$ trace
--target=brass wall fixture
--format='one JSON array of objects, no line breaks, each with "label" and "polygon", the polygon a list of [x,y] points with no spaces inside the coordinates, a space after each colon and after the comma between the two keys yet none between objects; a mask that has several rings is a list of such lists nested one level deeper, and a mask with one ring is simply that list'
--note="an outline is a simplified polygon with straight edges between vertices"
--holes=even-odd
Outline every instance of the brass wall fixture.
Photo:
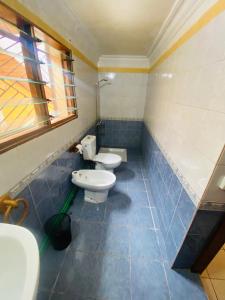
[{"label": "brass wall fixture", "polygon": [[3,215],[3,222],[5,223],[9,223],[9,219],[11,212],[12,214],[13,209],[17,208],[21,205],[23,205],[23,210],[21,216],[17,222],[14,223],[17,225],[21,225],[24,221],[28,214],[29,205],[27,201],[24,198],[12,199],[11,198],[8,194],[6,194],[0,197],[0,213],[4,214]]}]

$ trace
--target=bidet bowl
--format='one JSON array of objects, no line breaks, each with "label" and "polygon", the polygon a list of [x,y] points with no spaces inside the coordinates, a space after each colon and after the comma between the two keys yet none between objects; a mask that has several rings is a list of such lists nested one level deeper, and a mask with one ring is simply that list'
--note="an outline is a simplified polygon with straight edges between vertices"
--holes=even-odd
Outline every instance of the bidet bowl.
[{"label": "bidet bowl", "polygon": [[92,191],[101,191],[108,190],[112,187],[113,187],[116,181],[116,178],[114,174],[108,171],[104,170],[78,170],[80,171],[76,171],[72,172],[72,182],[76,185],[85,189]]}]

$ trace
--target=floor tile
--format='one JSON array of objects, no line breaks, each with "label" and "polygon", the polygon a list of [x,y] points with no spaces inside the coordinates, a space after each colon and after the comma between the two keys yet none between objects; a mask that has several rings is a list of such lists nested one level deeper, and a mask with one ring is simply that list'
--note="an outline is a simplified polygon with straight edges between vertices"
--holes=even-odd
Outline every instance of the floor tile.
[{"label": "floor tile", "polygon": [[99,258],[101,266],[101,272],[97,294],[96,298],[100,300],[100,299],[115,300],[131,300],[130,291],[130,264],[128,259],[124,258],[117,258],[110,256],[105,255]]},{"label": "floor tile", "polygon": [[166,248],[165,242],[161,231],[159,230],[154,231],[156,232],[157,239],[160,251],[160,256],[161,254],[162,261],[168,261],[168,258]]},{"label": "floor tile", "polygon": [[174,270],[169,267],[168,263],[165,263],[165,267],[167,279],[168,281],[171,298],[171,300],[176,300],[180,299],[185,300],[206,300],[207,298],[204,292],[198,275],[186,270]]},{"label": "floor tile", "polygon": [[105,215],[104,222],[119,225],[127,225],[129,222],[129,213],[131,209],[131,199],[126,195],[128,194],[121,193],[117,191],[113,191],[108,199],[106,206],[106,211]]},{"label": "floor tile", "polygon": [[148,198],[147,193],[148,192],[143,191],[129,190],[127,193],[130,198],[132,202],[132,205],[147,207],[149,206]]},{"label": "floor tile", "polygon": [[[92,252],[96,252],[99,246],[102,234],[103,234],[103,229],[100,223],[93,223],[85,222],[81,221],[78,225],[79,225],[79,230],[76,230],[76,236],[73,241],[72,244],[72,249],[75,251]],[[74,228],[75,223],[72,223],[72,227]]]},{"label": "floor tile", "polygon": [[76,220],[78,221],[81,215],[81,212],[84,205],[84,192],[81,190],[79,190],[75,198],[71,207],[70,208],[68,213],[70,214],[72,220]]},{"label": "floor tile", "polygon": [[142,191],[146,191],[146,189],[145,185],[144,180],[132,180],[128,182],[127,183],[128,192],[130,190]]},{"label": "floor tile", "polygon": [[225,300],[225,280],[221,280],[213,279],[211,281],[213,286],[218,300]]},{"label": "floor tile", "polygon": [[109,191],[109,195],[112,193],[110,192],[116,190],[122,192],[126,192],[127,190],[127,184],[128,183],[117,180],[113,188]]},{"label": "floor tile", "polygon": [[154,225],[152,217],[151,211],[149,208],[143,207],[134,207],[130,210],[129,215],[129,225],[135,226],[148,227],[154,229]]},{"label": "floor tile", "polygon": [[131,257],[139,257],[137,258],[143,257],[147,257],[152,259],[153,260],[159,260],[161,259],[159,246],[158,245],[155,231],[153,230],[148,229],[144,228],[131,228],[130,231],[130,251]]},{"label": "floor tile", "polygon": [[129,260],[125,258],[120,258],[107,255],[87,254],[81,252],[73,253],[70,252],[66,259],[58,280],[55,290],[56,293],[60,293],[72,294],[83,297],[85,300],[89,297],[100,300],[104,299],[111,300],[130,300],[129,264]]},{"label": "floor tile", "polygon": [[169,299],[169,293],[168,288],[166,283],[166,279],[163,267],[160,262],[152,261],[148,259],[145,258],[131,259],[131,282],[132,300],[146,300],[155,299],[160,300]]},{"label": "floor tile", "polygon": [[141,169],[136,168],[136,169],[129,168],[129,166],[126,166],[128,167],[121,169],[123,170],[116,171],[115,174],[118,180],[122,182],[127,182],[131,181],[135,179],[142,179],[142,176]]},{"label": "floor tile", "polygon": [[[140,154],[128,152],[129,162],[116,170],[117,182],[114,188],[110,190],[108,199],[104,204],[95,205],[84,201],[84,192],[80,189],[70,209],[73,241],[70,247],[65,251],[56,251],[49,248],[41,259],[41,271],[39,300],[141,300],[162,300],[166,299],[175,300],[199,300],[206,299],[203,292],[197,276],[186,271],[175,271],[170,269],[167,263],[167,255],[162,233],[159,229],[159,221],[156,209],[152,207],[155,199],[151,199],[149,208],[149,198],[146,192],[150,192],[150,186],[146,189],[147,178],[144,183]],[[50,299],[49,292],[53,288]]]},{"label": "floor tile", "polygon": [[207,268],[207,272],[208,272],[210,278],[219,279],[225,279],[225,251],[222,250],[221,249],[210,263]]},{"label": "floor tile", "polygon": [[38,291],[37,298],[36,300],[49,300],[51,293],[50,291]]},{"label": "floor tile", "polygon": [[210,279],[208,278],[201,278],[201,281],[205,291],[207,295],[209,300],[218,300],[215,293],[213,286]]},{"label": "floor tile", "polygon": [[157,212],[156,207],[151,207],[152,217],[153,217],[154,225],[155,229],[160,229],[159,219],[158,216]]},{"label": "floor tile", "polygon": [[89,297],[85,297],[74,294],[72,291],[67,292],[69,293],[52,293],[52,297],[48,300],[96,300],[95,298]]},{"label": "floor tile", "polygon": [[129,223],[129,219],[128,208],[124,207],[119,209],[114,207],[115,206],[107,205],[106,210],[104,221],[106,223],[118,225],[128,225]]},{"label": "floor tile", "polygon": [[88,221],[98,222],[102,222],[104,218],[106,204],[104,203],[98,204],[94,204],[86,202],[84,205],[84,206],[81,213],[80,219]]},{"label": "floor tile", "polygon": [[115,190],[111,192],[107,200],[107,201],[106,205],[108,206],[110,205],[114,207],[112,208],[119,209],[128,209],[130,208],[132,203],[132,198],[131,200],[129,193],[128,195],[127,191],[124,192],[122,191]]},{"label": "floor tile", "polygon": [[111,225],[105,224],[104,226],[102,225],[103,232],[100,243],[98,249],[99,252],[121,256],[128,256],[129,254],[129,232],[127,227],[123,226]]},{"label": "floor tile", "polygon": [[39,288],[42,290],[50,290],[54,284],[56,279],[64,260],[64,258],[68,250],[58,251],[55,250],[50,246],[41,258],[40,271],[40,277]]}]

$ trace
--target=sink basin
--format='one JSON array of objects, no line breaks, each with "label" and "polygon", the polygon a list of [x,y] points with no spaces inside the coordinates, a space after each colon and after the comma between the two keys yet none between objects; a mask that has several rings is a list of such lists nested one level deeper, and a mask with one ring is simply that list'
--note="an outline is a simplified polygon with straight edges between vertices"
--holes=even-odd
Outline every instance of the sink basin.
[{"label": "sink basin", "polygon": [[36,298],[39,276],[39,255],[38,246],[36,240],[31,232],[25,228],[15,225],[0,223],[0,298],[6,300],[35,300]]}]

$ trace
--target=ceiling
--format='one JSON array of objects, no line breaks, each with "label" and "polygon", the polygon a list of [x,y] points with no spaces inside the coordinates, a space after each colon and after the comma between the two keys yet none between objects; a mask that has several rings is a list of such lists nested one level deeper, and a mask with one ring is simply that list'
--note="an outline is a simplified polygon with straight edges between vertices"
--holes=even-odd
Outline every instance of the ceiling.
[{"label": "ceiling", "polygon": [[163,22],[169,13],[176,0],[93,0],[64,0],[71,11],[90,32],[97,40],[100,46],[102,54],[107,55],[146,55]]}]

